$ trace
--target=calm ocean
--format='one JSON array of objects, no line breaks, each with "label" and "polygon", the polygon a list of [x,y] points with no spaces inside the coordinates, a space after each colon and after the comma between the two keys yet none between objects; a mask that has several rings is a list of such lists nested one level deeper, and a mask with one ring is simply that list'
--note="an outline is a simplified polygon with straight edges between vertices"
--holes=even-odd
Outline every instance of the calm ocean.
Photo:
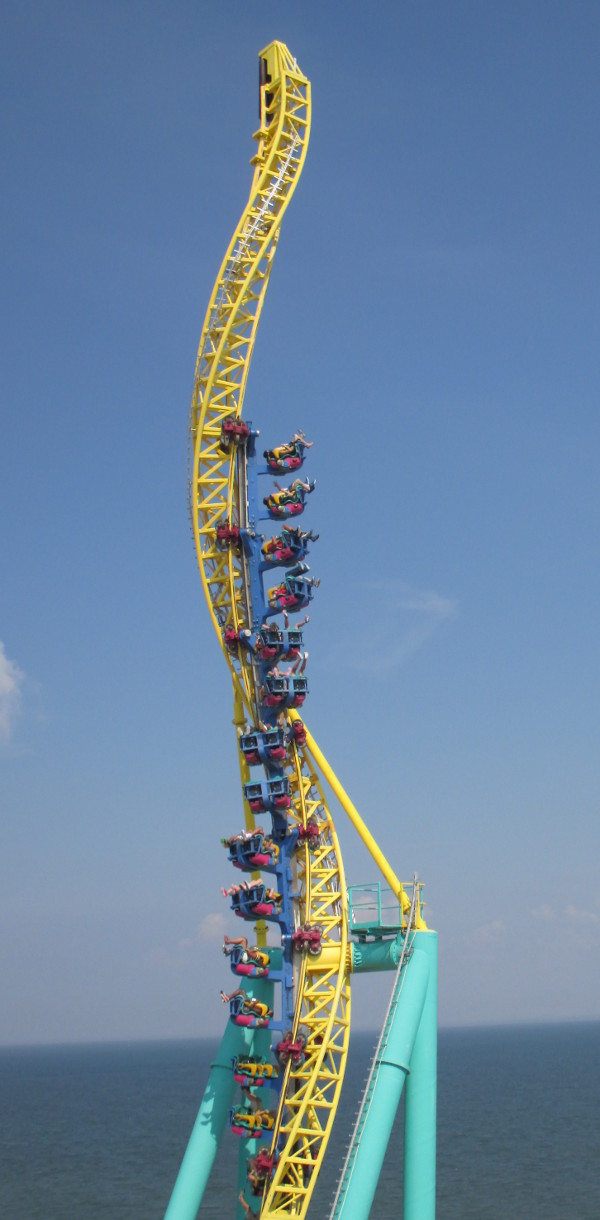
[{"label": "calm ocean", "polygon": [[[162,1220],[197,1108],[215,1044],[208,1041],[0,1050],[0,1220]],[[442,1031],[439,1040],[438,1154],[438,1220],[600,1220],[600,1023]],[[374,1038],[355,1035],[337,1127],[311,1210],[316,1220],[325,1220]],[[200,1214],[210,1220],[234,1215],[230,1183],[231,1164],[238,1151],[234,1136],[226,1137]],[[372,1212],[373,1220],[397,1220],[401,1215],[401,1132],[398,1124]]]}]

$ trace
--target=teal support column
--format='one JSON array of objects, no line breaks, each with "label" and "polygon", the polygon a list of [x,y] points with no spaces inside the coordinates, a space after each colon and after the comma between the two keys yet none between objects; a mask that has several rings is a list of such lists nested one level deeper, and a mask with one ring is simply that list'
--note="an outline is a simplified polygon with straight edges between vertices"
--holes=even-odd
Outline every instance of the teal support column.
[{"label": "teal support column", "polygon": [[336,1220],[368,1220],[379,1177],[405,1080],[409,1071],[411,1056],[426,998],[430,966],[429,955],[415,948],[401,976],[401,987],[394,1018],[385,1042],[381,1049],[379,1069],[374,1076],[371,1096],[368,1100],[364,1123],[350,1177],[345,1187],[343,1199],[335,1213]]},{"label": "teal support column", "polygon": [[[237,1086],[232,1071],[232,1058],[236,1055],[256,1053],[256,1038],[258,1034],[266,1035],[266,1047],[269,1042],[269,1032],[240,1026],[228,1021],[219,1050],[212,1065],[208,1081],[200,1107],[165,1215],[165,1220],[196,1220],[221,1137],[226,1126]],[[273,985],[266,980],[239,981],[258,998],[263,999],[273,1007]],[[242,1206],[238,1204],[238,1213],[243,1216]]]},{"label": "teal support column", "polygon": [[406,1083],[405,1112],[404,1201],[404,1220],[435,1220],[436,1156],[437,1040],[437,933],[419,930],[415,937],[415,949],[427,956],[429,963],[429,981],[421,1019],[415,1040],[410,1063],[410,1073]]},{"label": "teal support column", "polygon": [[212,1065],[207,1085],[179,1172],[165,1216],[165,1220],[195,1220],[198,1212],[220,1140],[227,1121],[236,1086],[231,1069],[232,1056],[248,1050],[250,1043],[247,1030],[228,1022],[218,1053]]}]

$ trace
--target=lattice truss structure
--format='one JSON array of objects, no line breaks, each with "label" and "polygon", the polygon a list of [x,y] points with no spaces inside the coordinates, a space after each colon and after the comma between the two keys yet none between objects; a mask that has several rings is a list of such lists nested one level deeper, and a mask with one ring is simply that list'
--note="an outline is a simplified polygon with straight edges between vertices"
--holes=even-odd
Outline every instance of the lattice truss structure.
[{"label": "lattice truss structure", "polygon": [[[237,724],[255,716],[258,707],[255,676],[241,649],[236,657],[223,645],[222,628],[227,622],[236,630],[250,625],[249,583],[242,551],[235,548],[219,549],[216,544],[216,524],[246,527],[247,504],[243,461],[237,460],[234,446],[227,454],[220,446],[223,420],[241,417],[249,366],[283,216],[299,178],[306,154],[310,127],[310,85],[285,46],[273,42],[262,54],[261,115],[254,175],[249,200],[231,240],[210,299],[199,346],[190,414],[189,503],[197,555],[209,609],[233,682]],[[314,817],[320,825],[319,846],[310,850],[305,846],[296,853],[295,925],[316,924],[323,930],[320,957],[303,957],[296,978],[294,1034],[301,1031],[306,1040],[306,1055],[300,1067],[287,1066],[271,1148],[279,1148],[279,1161],[261,1208],[261,1217],[305,1216],[333,1124],[345,1070],[350,1028],[350,990],[347,969],[347,897],[342,861],[335,829],[319,777],[305,749],[293,743],[284,766],[292,799],[288,819],[304,826]],[[253,826],[253,815],[246,805],[246,825]],[[247,781],[250,773],[242,759],[242,781]]]},{"label": "lattice truss structure", "polygon": [[235,555],[225,556],[216,549],[214,531],[217,521],[228,518],[237,525],[239,510],[234,482],[234,462],[219,450],[222,421],[232,415],[241,416],[250,360],[284,214],[301,173],[306,154],[310,127],[310,85],[283,44],[274,43],[260,56],[269,78],[261,87],[261,124],[255,135],[259,145],[249,200],[229,245],[210,300],[199,345],[189,423],[190,453],[189,499],[193,527],[203,581],[219,637],[218,610],[237,625],[243,604],[242,571]]},{"label": "lattice truss structure", "polygon": [[296,1000],[294,1036],[301,1030],[306,1037],[306,1057],[299,1069],[288,1066],[272,1146],[273,1152],[283,1136],[285,1145],[260,1216],[305,1215],[334,1121],[346,1063],[350,1025],[350,990],[346,967],[348,932],[345,883],[341,856],[333,822],[326,805],[319,779],[311,770],[304,751],[295,749],[295,764],[293,808],[304,825],[312,815],[323,827],[317,851],[305,851],[298,872],[300,894],[298,922],[320,925],[322,932],[322,951],[319,957],[303,959]]}]

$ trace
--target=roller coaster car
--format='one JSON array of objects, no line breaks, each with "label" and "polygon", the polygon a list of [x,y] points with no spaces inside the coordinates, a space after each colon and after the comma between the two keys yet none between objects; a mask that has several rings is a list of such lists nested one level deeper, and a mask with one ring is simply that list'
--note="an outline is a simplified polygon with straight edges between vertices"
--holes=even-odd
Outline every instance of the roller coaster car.
[{"label": "roller coaster car", "polygon": [[256,653],[259,660],[266,663],[274,661],[280,658],[282,654],[281,647],[281,642],[273,639],[268,640],[263,643],[259,640],[257,643]]},{"label": "roller coaster car", "polygon": [[298,707],[302,705],[308,693],[308,683],[305,677],[297,677],[293,675],[283,680],[287,682],[287,689],[284,700],[279,700],[282,706],[291,707]]},{"label": "roller coaster car", "polygon": [[291,564],[304,558],[308,549],[306,544],[296,531],[283,529],[281,534],[270,539],[263,545],[262,551],[266,561],[274,565],[279,564]]},{"label": "roller coaster car", "polygon": [[274,473],[284,473],[289,470],[297,470],[302,464],[304,459],[304,455],[297,452],[291,452],[284,455],[279,455],[274,451],[264,451],[264,456],[269,470]]},{"label": "roller coaster car", "polygon": [[249,1163],[249,1169],[248,1178],[252,1189],[252,1193],[256,1196],[263,1193],[265,1185],[271,1178],[278,1160],[278,1156],[277,1152],[272,1153],[262,1148],[256,1155],[252,1162]]},{"label": "roller coaster car", "polygon": [[291,1060],[292,1067],[297,1068],[303,1063],[305,1056],[305,1040],[300,1034],[294,1039],[291,1033],[287,1033],[284,1037],[275,1047],[275,1053],[281,1065],[287,1064]]},{"label": "roller coaster car", "polygon": [[263,978],[268,976],[269,972],[268,966],[264,967],[259,965],[239,946],[233,947],[240,951],[236,954],[234,950],[230,955],[230,963],[232,971],[238,975],[251,978]]},{"label": "roller coaster car", "polygon": [[232,1068],[236,1082],[244,1087],[264,1085],[265,1081],[277,1079],[278,1069],[274,1064],[251,1056],[243,1058],[237,1056],[232,1059]]},{"label": "roller coaster car", "polygon": [[306,489],[301,486],[291,489],[285,488],[275,492],[264,498],[263,502],[272,518],[279,519],[301,514],[304,510],[305,505]]},{"label": "roller coaster car", "polygon": [[258,915],[266,917],[273,916],[276,920],[281,897],[276,891],[271,891],[271,897],[267,893],[267,887],[261,882],[257,882],[246,890],[241,890],[231,896],[231,908],[238,917],[251,919]]},{"label": "roller coaster car", "polygon": [[263,628],[258,634],[254,648],[255,654],[259,660],[266,663],[278,660],[284,656],[293,659],[299,656],[302,643],[302,634],[299,630],[281,631],[277,628]]},{"label": "roller coaster car", "polygon": [[276,659],[282,655],[283,639],[283,634],[275,624],[270,626],[263,626],[259,632],[256,640],[255,651],[258,659],[265,662]]},{"label": "roller coaster car", "polygon": [[283,707],[287,705],[289,693],[289,678],[286,676],[278,676],[271,674],[267,674],[264,681],[264,693],[262,701],[266,707]]},{"label": "roller coaster car", "polygon": [[223,630],[223,641],[228,650],[237,656],[239,641],[239,634],[233,627],[229,626]]},{"label": "roller coaster car", "polygon": [[303,640],[302,632],[298,629],[290,629],[283,632],[283,646],[282,655],[290,659],[295,659],[300,656]]},{"label": "roller coaster car", "polygon": [[300,499],[297,501],[292,501],[285,504],[276,504],[272,506],[268,505],[271,516],[276,519],[279,518],[300,515],[304,510],[304,499]]},{"label": "roller coaster car", "polygon": [[[265,708],[271,708],[298,707],[302,705],[308,693],[308,683],[305,677],[291,675],[287,676],[276,676],[269,673],[265,678],[261,697]],[[257,811],[263,807],[257,806]]]},{"label": "roller coaster car", "polygon": [[302,705],[308,692],[308,683],[306,678],[293,676],[289,680],[289,687],[288,706],[293,707],[298,707]]},{"label": "roller coaster car", "polygon": [[229,452],[232,444],[237,445],[245,443],[251,434],[250,428],[246,422],[233,416],[223,419],[219,444],[219,448],[225,452]]},{"label": "roller coaster car", "polygon": [[275,1122],[275,1115],[266,1110],[249,1111],[232,1109],[230,1113],[231,1129],[233,1133],[246,1136],[251,1138],[254,1134],[259,1135],[261,1131],[269,1131],[273,1129]]},{"label": "roller coaster car", "polygon": [[268,599],[271,610],[284,609],[301,609],[308,605],[312,598],[313,594],[312,584],[300,578],[288,576],[283,583],[268,590]]},{"label": "roller coaster car", "polygon": [[306,742],[306,737],[307,735],[305,726],[301,720],[295,720],[293,723],[291,732],[292,738],[296,745],[300,747],[304,746]]},{"label": "roller coaster car", "polygon": [[232,545],[239,546],[240,540],[240,531],[238,526],[234,525],[231,526],[226,523],[222,523],[216,526],[216,532],[215,536],[218,549],[225,550]]},{"label": "roller coaster car", "polygon": [[250,978],[266,978],[269,974],[269,969],[258,966],[250,961],[236,965],[233,964],[233,954],[230,960],[232,971],[239,976]]},{"label": "roller coaster car", "polygon": [[267,552],[263,546],[263,550],[266,560],[273,565],[290,563],[297,557],[294,551],[288,546],[281,546],[274,548]]},{"label": "roller coaster car", "polygon": [[235,996],[229,1001],[230,1020],[238,1025],[254,1028],[265,1028],[269,1026],[272,1013],[266,1004],[249,998],[245,999],[241,996]]},{"label": "roller coaster car", "polygon": [[258,731],[243,735],[240,739],[240,748],[246,762],[250,767],[263,762],[280,761],[286,758],[286,747],[285,734],[282,729],[277,728],[264,731]]},{"label": "roller coaster car", "polygon": [[305,924],[304,926],[296,930],[291,937],[292,945],[295,950],[315,956],[319,955],[321,951],[322,929],[316,925]]},{"label": "roller coaster car", "polygon": [[240,739],[240,749],[248,766],[252,766],[260,764],[262,760],[258,749],[257,734],[245,734]]},{"label": "roller coaster car", "polygon": [[290,807],[291,801],[289,793],[289,781],[287,777],[281,777],[258,782],[249,782],[244,784],[244,795],[253,813],[276,810],[284,810]]},{"label": "roller coaster car", "polygon": [[321,828],[315,817],[310,817],[305,826],[300,827],[298,831],[298,843],[307,843],[310,849],[316,847],[319,843],[321,832]]},{"label": "roller coaster car", "polygon": [[233,842],[230,847],[229,858],[235,867],[251,871],[261,867],[268,867],[279,857],[279,847],[270,839],[266,839],[262,833],[258,832],[246,840]]}]

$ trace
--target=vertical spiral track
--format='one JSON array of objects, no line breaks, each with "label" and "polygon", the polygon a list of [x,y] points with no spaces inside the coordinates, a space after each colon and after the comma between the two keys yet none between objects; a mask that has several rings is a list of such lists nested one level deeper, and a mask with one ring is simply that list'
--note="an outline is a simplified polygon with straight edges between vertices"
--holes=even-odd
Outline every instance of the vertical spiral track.
[{"label": "vertical spiral track", "polygon": [[[236,725],[257,725],[261,716],[260,670],[246,648],[224,644],[224,627],[236,635],[258,629],[246,547],[218,545],[217,528],[224,525],[232,533],[256,533],[248,486],[248,466],[244,444],[223,445],[223,423],[239,422],[244,433],[242,411],[249,366],[283,216],[298,181],[306,155],[310,126],[310,85],[285,46],[275,42],[261,53],[260,122],[250,197],[231,240],[210,299],[199,346],[189,424],[189,504],[198,561],[211,617],[232,679]],[[282,935],[309,924],[321,930],[321,950],[315,957],[304,952],[294,966],[292,1036],[302,1036],[305,1049],[301,1062],[289,1061],[282,1075],[277,1116],[272,1135],[273,1171],[262,1198],[261,1217],[305,1216],[334,1121],[346,1064],[350,1019],[350,991],[347,970],[347,899],[343,867],[335,829],[315,764],[292,732],[297,715],[292,712],[286,722],[286,756],[274,770],[265,764],[267,780],[272,773],[286,781],[291,803],[285,812],[286,834],[296,834],[287,898],[293,921]],[[298,834],[311,821],[320,827],[317,841]],[[254,828],[254,815],[245,800],[246,828]],[[247,784],[251,774],[241,754],[242,783]]]}]

